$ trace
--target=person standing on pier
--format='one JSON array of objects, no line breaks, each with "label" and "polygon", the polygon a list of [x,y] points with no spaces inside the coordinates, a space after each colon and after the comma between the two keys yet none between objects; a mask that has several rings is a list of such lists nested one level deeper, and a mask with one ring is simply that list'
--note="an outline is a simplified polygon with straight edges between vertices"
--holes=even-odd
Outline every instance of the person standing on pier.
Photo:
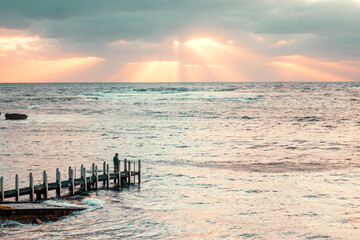
[{"label": "person standing on pier", "polygon": [[118,171],[119,162],[118,153],[115,153],[115,156],[113,157],[114,167],[114,173],[117,173]]}]

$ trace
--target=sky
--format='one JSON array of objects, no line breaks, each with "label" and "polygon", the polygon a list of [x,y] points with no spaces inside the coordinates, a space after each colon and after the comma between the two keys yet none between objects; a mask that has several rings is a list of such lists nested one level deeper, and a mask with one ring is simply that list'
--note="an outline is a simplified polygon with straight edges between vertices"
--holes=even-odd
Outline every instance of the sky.
[{"label": "sky", "polygon": [[19,82],[345,82],[360,81],[360,0],[186,0],[64,0],[60,1],[38,0],[0,0],[0,82],[14,83]]}]

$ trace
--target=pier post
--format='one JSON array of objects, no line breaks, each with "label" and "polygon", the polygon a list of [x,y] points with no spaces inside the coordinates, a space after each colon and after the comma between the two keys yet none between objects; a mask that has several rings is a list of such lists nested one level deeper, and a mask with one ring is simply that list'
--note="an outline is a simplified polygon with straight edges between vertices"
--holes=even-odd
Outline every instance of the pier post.
[{"label": "pier post", "polygon": [[30,180],[29,178],[30,186],[30,201],[34,201],[34,184],[33,175],[31,171],[30,174],[30,178],[29,176]]},{"label": "pier post", "polygon": [[16,202],[20,201],[19,200],[19,195],[20,197],[19,190],[19,178],[17,173],[15,177],[15,183],[16,195],[15,199],[16,197]]},{"label": "pier post", "polygon": [[133,164],[134,162],[133,166],[134,164],[134,172],[133,170],[134,174],[134,185],[136,181],[136,163],[134,160]]},{"label": "pier post", "polygon": [[96,164],[95,169],[95,185],[96,185],[95,189],[97,190],[98,188],[98,167]]},{"label": "pier post", "polygon": [[61,181],[61,171],[60,173],[59,168],[57,168],[56,171],[56,178],[57,188],[56,193],[57,191],[57,197],[61,197],[61,190],[62,186]]},{"label": "pier post", "polygon": [[36,199],[37,201],[41,201],[41,193],[40,188],[38,188],[36,194]]},{"label": "pier post", "polygon": [[43,174],[43,179],[44,191],[43,195],[44,193],[44,198],[47,199],[48,197],[48,180],[46,171],[44,169]]},{"label": "pier post", "polygon": [[110,173],[109,164],[107,164],[107,189],[109,189],[110,181]]},{"label": "pier post", "polygon": [[128,182],[130,186],[131,180],[131,163],[132,162],[128,161]]},{"label": "pier post", "polygon": [[90,179],[90,184],[92,188],[94,188],[94,184],[95,184],[93,180],[93,178],[95,175],[95,163],[93,163],[92,166],[92,173]]},{"label": "pier post", "polygon": [[86,169],[84,166],[83,171],[83,177],[84,187],[84,191],[87,192],[87,180],[86,173]]},{"label": "pier post", "polygon": [[[103,165],[103,174],[105,177],[106,173],[106,163],[104,160]],[[104,181],[103,179],[103,186],[105,187],[106,182],[106,178]]]},{"label": "pier post", "polygon": [[68,179],[71,180],[71,170],[72,170],[71,166],[69,166],[68,173]]},{"label": "pier post", "polygon": [[70,174],[71,181],[70,194],[73,196],[75,192],[75,188],[74,175],[74,170],[71,169]]},{"label": "pier post", "polygon": [[1,202],[4,201],[4,182],[3,184],[4,180],[3,175],[0,179],[0,185],[1,191],[0,200]]},{"label": "pier post", "polygon": [[117,177],[118,181],[118,186],[120,189],[121,185],[121,172],[120,167],[121,165],[119,160],[118,167]]},{"label": "pier post", "polygon": [[141,161],[139,158],[138,163],[138,184],[142,183],[141,182]]},{"label": "pier post", "polygon": [[127,159],[125,159],[124,162],[124,168],[125,178],[124,183],[127,183],[127,178],[128,180],[127,176],[127,172],[126,174],[127,170]]}]

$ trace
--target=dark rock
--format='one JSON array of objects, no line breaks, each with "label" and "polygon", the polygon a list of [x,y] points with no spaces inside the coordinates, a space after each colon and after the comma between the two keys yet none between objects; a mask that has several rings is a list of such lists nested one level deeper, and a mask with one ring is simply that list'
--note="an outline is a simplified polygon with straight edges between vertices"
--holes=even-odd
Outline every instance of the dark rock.
[{"label": "dark rock", "polygon": [[246,116],[244,116],[240,118],[244,119],[253,119],[253,117]]},{"label": "dark rock", "polygon": [[13,114],[6,113],[5,116],[6,120],[19,120],[26,119],[28,116],[25,114],[11,113]]},{"label": "dark rock", "polygon": [[34,223],[38,224],[42,224],[42,221],[40,219],[36,219],[35,218]]}]

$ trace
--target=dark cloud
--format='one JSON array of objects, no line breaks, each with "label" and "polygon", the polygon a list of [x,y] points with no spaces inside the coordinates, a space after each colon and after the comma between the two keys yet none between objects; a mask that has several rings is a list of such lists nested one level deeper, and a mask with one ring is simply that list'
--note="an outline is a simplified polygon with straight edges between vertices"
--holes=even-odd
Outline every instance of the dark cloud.
[{"label": "dark cloud", "polygon": [[[358,46],[360,27],[360,5],[351,0],[310,2],[303,0],[260,0],[256,1],[234,0],[140,0],[64,0],[60,1],[38,0],[0,0],[0,27],[22,29],[40,37],[58,39],[65,47],[85,51],[96,51],[100,52],[107,48],[109,43],[122,39],[131,41],[141,39],[145,41],[159,41],[171,37],[183,38],[200,33],[216,33],[234,38],[245,39],[244,34],[263,35],[276,39],[286,35],[292,35],[295,41],[292,47],[286,46],[291,53],[311,53],[326,54],[327,49],[332,49],[334,55],[354,57],[360,57],[360,52],[350,50]],[[303,34],[312,34],[317,36],[314,40],[300,41]],[[253,47],[259,49],[259,45]]]},{"label": "dark cloud", "polygon": [[322,35],[332,35],[346,33],[356,33],[360,31],[360,25],[358,24],[360,21],[360,5],[353,2],[344,0],[346,1],[336,1],[298,4],[280,8],[275,6],[270,10],[263,12],[260,17],[257,15],[252,17],[252,26],[254,31],[259,33],[276,34],[297,34],[312,33]]}]

